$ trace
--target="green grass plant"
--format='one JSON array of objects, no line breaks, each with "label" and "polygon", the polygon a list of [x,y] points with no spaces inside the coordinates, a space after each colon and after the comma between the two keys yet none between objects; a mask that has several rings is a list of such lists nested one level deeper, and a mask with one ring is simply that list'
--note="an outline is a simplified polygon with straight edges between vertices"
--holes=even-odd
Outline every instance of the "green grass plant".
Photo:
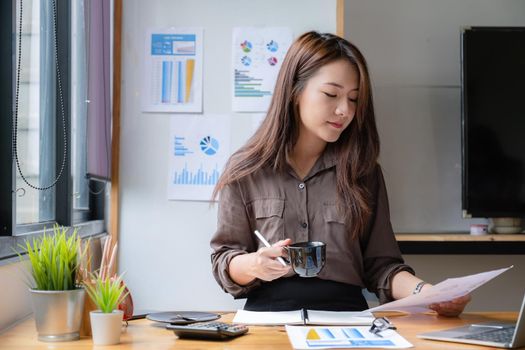
[{"label": "green grass plant", "polygon": [[78,288],[77,281],[77,276],[80,256],[82,253],[80,249],[80,238],[77,234],[77,229],[68,237],[68,228],[62,227],[56,224],[53,228],[53,234],[48,234],[44,231],[43,236],[33,239],[32,243],[27,239],[24,247],[27,251],[31,268],[31,274],[34,280],[36,287],[33,289],[40,290],[56,291],[61,290],[73,290]]},{"label": "green grass plant", "polygon": [[122,276],[119,276],[111,278],[101,278],[100,274],[93,274],[92,276],[91,283],[84,282],[87,292],[89,296],[100,310],[104,313],[110,313],[117,309],[118,306],[124,299],[129,292],[125,292],[125,285],[122,280]]}]

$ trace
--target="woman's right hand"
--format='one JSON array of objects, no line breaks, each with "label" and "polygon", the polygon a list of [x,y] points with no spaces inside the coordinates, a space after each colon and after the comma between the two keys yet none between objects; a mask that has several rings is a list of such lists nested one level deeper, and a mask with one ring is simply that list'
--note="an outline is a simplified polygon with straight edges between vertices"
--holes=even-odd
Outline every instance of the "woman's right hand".
[{"label": "woman's right hand", "polygon": [[292,271],[290,265],[283,266],[276,258],[287,254],[283,247],[291,243],[291,239],[285,239],[274,244],[273,246],[260,248],[257,252],[237,255],[230,262],[228,268],[228,272],[233,281],[241,285],[247,285],[257,278],[266,281],[271,281],[288,274]]},{"label": "woman's right hand", "polygon": [[282,257],[285,252],[284,247],[291,243],[291,239],[286,239],[279,241],[270,247],[262,247],[256,253],[251,253],[252,259],[250,269],[250,274],[255,277],[265,281],[272,281],[289,273],[291,269],[290,265],[284,266],[275,258]]}]

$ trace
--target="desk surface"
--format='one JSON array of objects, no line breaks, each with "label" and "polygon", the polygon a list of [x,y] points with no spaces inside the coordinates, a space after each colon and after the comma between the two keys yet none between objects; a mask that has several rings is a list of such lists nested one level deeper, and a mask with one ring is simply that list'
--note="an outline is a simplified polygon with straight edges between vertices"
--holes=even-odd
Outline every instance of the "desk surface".
[{"label": "desk surface", "polygon": [[[120,349],[214,349],[269,349],[273,350],[282,349],[292,349],[283,326],[266,327],[251,326],[248,334],[229,341],[202,341],[179,339],[171,332],[147,320],[129,321],[129,326],[123,332],[121,338],[121,344],[109,347],[97,347],[97,348]],[[426,314],[420,314],[404,316],[388,316],[397,327],[399,332],[418,349],[489,349],[489,347],[484,347],[454,343],[439,342],[417,339],[416,334],[426,331],[443,329],[469,323],[490,321],[494,320],[515,322],[518,313],[512,312],[490,312],[486,313],[472,313],[464,314],[457,318],[447,318]],[[56,343],[46,343],[38,341],[33,319],[28,319],[17,325],[0,336],[0,349],[89,349],[93,347],[91,338],[83,338],[79,341]],[[233,313],[222,315],[221,321],[231,321]]]}]

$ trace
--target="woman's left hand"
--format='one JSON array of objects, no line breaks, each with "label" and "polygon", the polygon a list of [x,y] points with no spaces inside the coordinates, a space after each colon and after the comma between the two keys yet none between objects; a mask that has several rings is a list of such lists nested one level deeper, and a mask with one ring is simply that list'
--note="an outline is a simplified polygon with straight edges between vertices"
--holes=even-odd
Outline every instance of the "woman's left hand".
[{"label": "woman's left hand", "polygon": [[471,295],[468,294],[461,297],[445,302],[438,303],[429,305],[429,308],[437,312],[440,316],[453,317],[457,316],[462,313],[465,307],[471,299]]}]

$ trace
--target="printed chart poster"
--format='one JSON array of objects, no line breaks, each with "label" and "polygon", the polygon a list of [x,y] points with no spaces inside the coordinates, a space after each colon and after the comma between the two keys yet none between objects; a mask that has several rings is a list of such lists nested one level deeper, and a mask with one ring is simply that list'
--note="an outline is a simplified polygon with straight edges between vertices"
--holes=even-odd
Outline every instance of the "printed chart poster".
[{"label": "printed chart poster", "polygon": [[278,72],[287,51],[292,41],[292,34],[289,28],[272,27],[264,28],[243,27],[245,28],[233,28],[233,35],[233,86],[232,109],[237,112],[266,112],[270,104]]},{"label": "printed chart poster", "polygon": [[176,116],[171,119],[169,168],[168,185],[168,200],[176,200],[209,201],[215,186],[227,160],[230,155],[230,117],[225,115],[190,116]]},{"label": "printed chart poster", "polygon": [[148,30],[146,41],[145,78],[143,85],[142,98],[143,112],[202,112],[202,83],[203,29],[187,28],[173,28],[164,30]]}]

